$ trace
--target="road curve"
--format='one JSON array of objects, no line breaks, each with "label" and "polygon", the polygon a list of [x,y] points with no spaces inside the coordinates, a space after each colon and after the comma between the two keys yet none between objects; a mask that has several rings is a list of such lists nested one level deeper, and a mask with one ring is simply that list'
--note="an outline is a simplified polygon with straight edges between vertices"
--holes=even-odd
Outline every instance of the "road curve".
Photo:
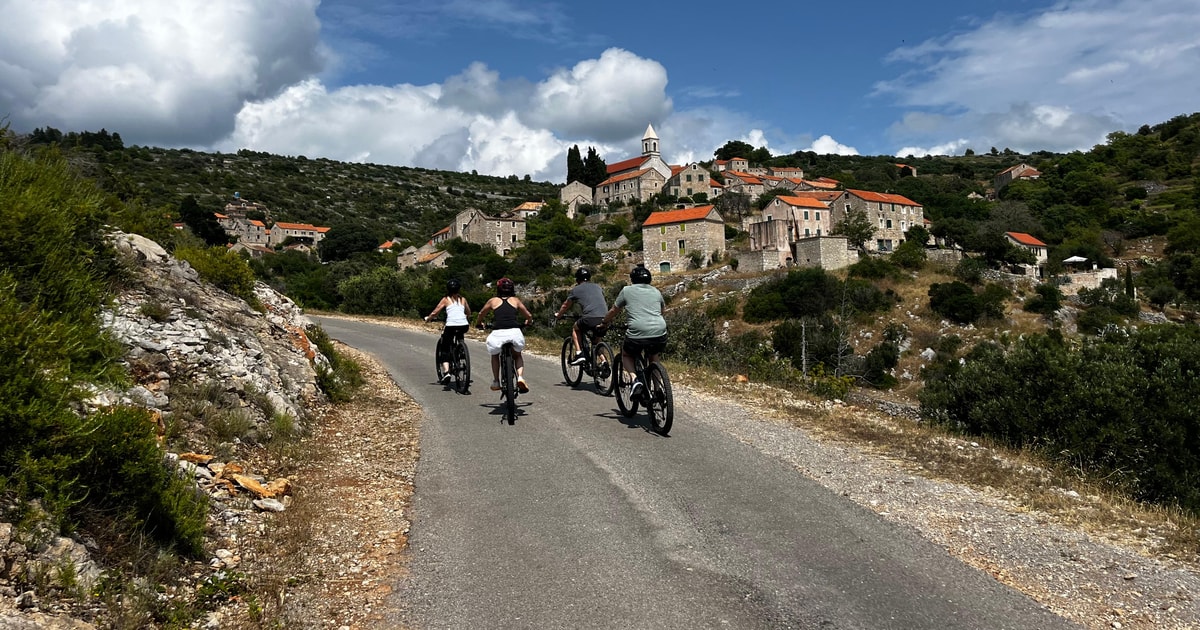
[{"label": "road curve", "polygon": [[433,356],[436,328],[421,332],[343,319],[314,317],[330,336],[375,356],[425,411],[412,510],[409,574],[397,577],[396,594],[407,613],[389,624],[416,628],[648,628],[1042,629],[1075,627],[1037,603],[948,555],[943,549],[820,486],[785,463],[736,440],[711,425],[678,412],[670,438],[647,432],[643,415],[621,418],[613,398],[563,385],[557,358],[528,357],[526,373],[532,391],[518,399],[520,413],[514,425],[503,423],[482,342],[468,341],[477,384],[464,396],[434,383]]}]

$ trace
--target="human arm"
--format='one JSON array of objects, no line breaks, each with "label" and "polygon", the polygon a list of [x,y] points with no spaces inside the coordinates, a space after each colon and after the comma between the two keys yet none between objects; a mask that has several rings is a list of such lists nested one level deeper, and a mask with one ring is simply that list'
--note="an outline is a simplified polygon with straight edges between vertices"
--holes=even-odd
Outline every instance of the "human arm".
[{"label": "human arm", "polygon": [[565,314],[571,307],[574,302],[573,296],[569,296],[562,304],[556,313],[554,318],[558,319],[562,318]]},{"label": "human arm", "polygon": [[525,317],[525,325],[527,326],[532,323],[532,316],[530,312],[522,301],[519,298],[517,301],[517,311]]},{"label": "human arm", "polygon": [[475,323],[475,327],[482,327],[483,317],[494,308],[493,302],[495,298],[487,300],[477,315]]},{"label": "human arm", "polygon": [[423,319],[427,322],[435,318],[438,313],[447,305],[448,299],[447,297],[443,297],[435,307],[431,313]]}]

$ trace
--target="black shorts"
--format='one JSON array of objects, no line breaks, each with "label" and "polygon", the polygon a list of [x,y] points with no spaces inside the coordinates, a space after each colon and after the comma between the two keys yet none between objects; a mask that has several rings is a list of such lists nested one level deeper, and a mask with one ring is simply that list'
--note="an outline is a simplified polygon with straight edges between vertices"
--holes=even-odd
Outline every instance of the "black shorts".
[{"label": "black shorts", "polygon": [[596,329],[599,328],[603,321],[604,317],[589,317],[577,319],[576,325],[581,332],[586,334],[591,333],[595,336],[600,336],[596,334]]},{"label": "black shorts", "polygon": [[444,341],[449,342],[452,337],[456,337],[460,340],[462,340],[465,334],[470,327],[469,323],[466,325],[456,325],[452,326],[448,325],[444,327],[441,337]]},{"label": "black shorts", "polygon": [[622,346],[622,352],[631,356],[637,356],[644,351],[646,356],[658,354],[664,350],[667,342],[667,334],[662,336],[650,338],[630,338],[626,337]]}]

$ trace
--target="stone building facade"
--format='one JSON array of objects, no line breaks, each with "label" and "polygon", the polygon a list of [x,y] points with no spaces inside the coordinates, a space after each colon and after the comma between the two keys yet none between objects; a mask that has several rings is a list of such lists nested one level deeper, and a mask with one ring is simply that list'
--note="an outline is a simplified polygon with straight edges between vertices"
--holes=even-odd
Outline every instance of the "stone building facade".
[{"label": "stone building facade", "polygon": [[498,254],[505,255],[524,244],[526,233],[525,220],[515,213],[507,212],[497,216],[489,216],[476,209],[468,209],[458,214],[449,229],[448,238],[460,238],[465,241],[480,245],[493,247]]},{"label": "stone building facade", "polygon": [[644,262],[647,266],[663,273],[688,269],[692,252],[700,253],[700,266],[708,265],[715,257],[723,257],[725,251],[724,220],[711,204],[692,208],[652,213],[642,225]]},{"label": "stone building facade", "polygon": [[869,251],[887,253],[892,251],[905,240],[904,232],[915,225],[924,225],[923,206],[901,195],[860,190],[848,189],[831,203],[833,224],[835,225],[846,217],[849,212],[864,212],[875,230],[872,238],[865,243],[865,248]]}]

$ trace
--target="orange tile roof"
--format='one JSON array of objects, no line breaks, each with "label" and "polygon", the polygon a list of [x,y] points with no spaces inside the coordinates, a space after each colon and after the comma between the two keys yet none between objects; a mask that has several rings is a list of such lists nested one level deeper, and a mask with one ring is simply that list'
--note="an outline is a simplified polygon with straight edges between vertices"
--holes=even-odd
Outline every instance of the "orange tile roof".
[{"label": "orange tile roof", "polygon": [[528,201],[521,204],[515,208],[515,211],[531,210],[534,211],[539,210],[546,204],[543,202]]},{"label": "orange tile roof", "polygon": [[790,205],[807,208],[824,209],[828,208],[827,204],[818,199],[810,197],[793,196],[787,195],[780,195],[775,198]]},{"label": "orange tile roof", "polygon": [[669,168],[671,168],[671,178],[683,171],[685,167],[677,165],[673,165]]},{"label": "orange tile roof", "polygon": [[798,197],[803,197],[816,199],[827,202],[836,199],[843,194],[839,191],[818,190],[814,191],[792,191],[789,196]]},{"label": "orange tile roof", "polygon": [[389,249],[394,245],[393,241],[390,240],[383,243],[376,248],[378,249],[385,250]]},{"label": "orange tile roof", "polygon": [[257,227],[261,227],[266,228],[265,224],[261,221],[257,220],[250,220],[251,224]]},{"label": "orange tile roof", "polygon": [[640,156],[611,164],[606,166],[606,170],[608,174],[619,173],[628,170],[637,168],[641,165],[645,158]]},{"label": "orange tile roof", "polygon": [[901,195],[888,193],[880,193],[872,191],[868,191],[849,189],[846,192],[864,199],[868,201],[906,205],[913,206],[919,206],[921,205]]},{"label": "orange tile roof", "polygon": [[219,213],[214,212],[215,217],[218,219],[228,219],[227,215],[226,215]]},{"label": "orange tile roof", "polygon": [[645,169],[636,171],[625,173],[611,177],[598,184],[597,187],[607,185],[625,180],[638,178],[649,171],[651,169]]},{"label": "orange tile roof", "polygon": [[448,226],[444,228],[443,228],[434,234],[435,237],[444,233],[448,233],[452,227]]},{"label": "orange tile roof", "polygon": [[416,263],[428,263],[445,254],[445,251],[440,250],[425,255],[418,259]]},{"label": "orange tile roof", "polygon": [[325,227],[318,227],[310,224],[298,223],[276,222],[275,227],[286,229],[303,230],[322,232],[329,230],[331,228]]},{"label": "orange tile roof", "polygon": [[1023,245],[1038,247],[1048,247],[1047,245],[1031,235],[1025,233],[1015,232],[1006,232],[1005,234]]},{"label": "orange tile roof", "polygon": [[642,225],[644,227],[701,220],[707,217],[713,210],[715,206],[709,205],[705,205],[692,208],[668,211],[655,212],[651,214]]}]

